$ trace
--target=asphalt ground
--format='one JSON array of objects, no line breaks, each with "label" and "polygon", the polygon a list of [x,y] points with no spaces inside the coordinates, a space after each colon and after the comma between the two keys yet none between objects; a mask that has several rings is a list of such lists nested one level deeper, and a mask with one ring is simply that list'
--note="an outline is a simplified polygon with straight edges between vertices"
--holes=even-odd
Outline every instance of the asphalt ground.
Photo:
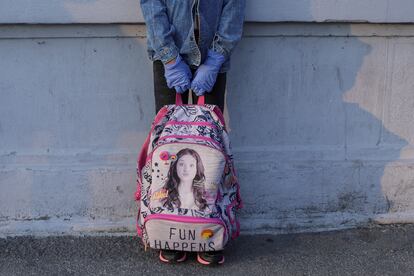
[{"label": "asphalt ground", "polygon": [[214,267],[206,267],[196,262],[195,255],[191,254],[186,262],[179,264],[165,264],[159,261],[155,250],[145,251],[136,236],[89,236],[60,236],[38,237],[29,236],[9,237],[0,239],[0,275],[195,275],[344,275],[414,275],[414,224],[398,225],[374,226],[363,228],[314,233],[284,234],[276,235],[268,234],[242,235],[227,247],[225,252],[226,260],[225,264]]}]

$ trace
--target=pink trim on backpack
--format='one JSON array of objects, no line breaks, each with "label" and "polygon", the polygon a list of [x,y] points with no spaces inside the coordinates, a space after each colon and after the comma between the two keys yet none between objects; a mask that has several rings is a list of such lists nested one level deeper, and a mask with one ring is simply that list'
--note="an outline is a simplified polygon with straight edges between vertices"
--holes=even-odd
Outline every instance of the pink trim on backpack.
[{"label": "pink trim on backpack", "polygon": [[151,131],[149,132],[152,132],[153,128],[154,130],[155,125],[159,123],[159,122],[165,115],[168,111],[168,107],[166,106],[164,106],[164,107],[160,109],[153,121],[152,128],[151,126]]},{"label": "pink trim on backpack", "polygon": [[213,110],[213,111],[218,117],[218,118],[222,124],[225,130],[227,129],[226,127],[225,120],[223,114],[221,110],[218,106],[215,106]]},{"label": "pink trim on backpack", "polygon": [[226,228],[225,224],[224,223],[221,219],[215,218],[207,218],[193,217],[177,215],[169,214],[150,214],[152,215],[148,215],[144,220],[144,224],[145,223],[150,219],[162,219],[174,221],[178,222],[182,222],[187,223],[185,222],[194,223],[212,223],[219,224]]},{"label": "pink trim on backpack", "polygon": [[135,200],[138,201],[141,199],[141,183],[138,179],[137,181],[137,189],[135,193]]}]

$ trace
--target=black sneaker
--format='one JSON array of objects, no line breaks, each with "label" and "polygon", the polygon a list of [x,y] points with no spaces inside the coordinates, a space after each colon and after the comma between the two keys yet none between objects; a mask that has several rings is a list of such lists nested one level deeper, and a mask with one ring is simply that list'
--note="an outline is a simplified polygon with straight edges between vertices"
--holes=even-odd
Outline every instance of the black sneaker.
[{"label": "black sneaker", "polygon": [[159,258],[162,262],[169,263],[175,262],[176,263],[184,262],[186,260],[187,256],[186,252],[182,251],[170,250],[160,250]]},{"label": "black sneaker", "polygon": [[204,265],[223,264],[225,260],[223,253],[223,251],[213,251],[209,252],[198,252],[197,255],[197,261],[202,264]]}]

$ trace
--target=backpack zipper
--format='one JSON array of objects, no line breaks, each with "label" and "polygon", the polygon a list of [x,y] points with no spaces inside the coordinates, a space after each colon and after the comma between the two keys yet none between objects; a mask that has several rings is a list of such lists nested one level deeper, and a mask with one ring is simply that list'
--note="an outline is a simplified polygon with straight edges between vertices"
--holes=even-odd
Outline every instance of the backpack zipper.
[{"label": "backpack zipper", "polygon": [[[175,138],[192,139],[196,139],[201,140],[208,141],[216,145],[221,150],[223,150],[221,144],[213,139],[208,137],[192,135],[167,135],[159,138],[158,141],[167,139],[171,138]],[[187,142],[182,142],[185,143]]]},{"label": "backpack zipper", "polygon": [[187,125],[202,126],[206,126],[217,129],[219,128],[214,124],[210,122],[202,121],[198,122],[180,121],[168,121],[165,125],[165,126],[170,125]]},{"label": "backpack zipper", "polygon": [[148,155],[146,160],[145,163],[149,162],[151,159],[156,149],[165,145],[172,144],[177,144],[182,143],[189,144],[198,145],[210,148],[218,151],[223,155],[226,162],[231,162],[230,158],[225,153],[223,150],[220,150],[216,148],[205,144],[201,144],[192,142],[178,142],[174,141],[176,142],[167,142],[163,144],[155,146]]}]

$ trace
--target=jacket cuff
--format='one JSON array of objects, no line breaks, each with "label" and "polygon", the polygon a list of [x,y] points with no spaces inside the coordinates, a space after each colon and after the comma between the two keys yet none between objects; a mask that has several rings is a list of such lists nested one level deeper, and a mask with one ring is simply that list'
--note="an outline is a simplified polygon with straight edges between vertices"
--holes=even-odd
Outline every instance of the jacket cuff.
[{"label": "jacket cuff", "polygon": [[174,45],[170,46],[165,46],[159,49],[156,53],[154,57],[155,60],[161,60],[163,64],[165,64],[177,57],[179,53],[178,48]]},{"label": "jacket cuff", "polygon": [[212,43],[209,49],[221,54],[222,55],[225,57],[225,61],[226,59],[227,61],[230,56],[230,51],[223,46],[226,42],[218,35],[216,34]]}]

